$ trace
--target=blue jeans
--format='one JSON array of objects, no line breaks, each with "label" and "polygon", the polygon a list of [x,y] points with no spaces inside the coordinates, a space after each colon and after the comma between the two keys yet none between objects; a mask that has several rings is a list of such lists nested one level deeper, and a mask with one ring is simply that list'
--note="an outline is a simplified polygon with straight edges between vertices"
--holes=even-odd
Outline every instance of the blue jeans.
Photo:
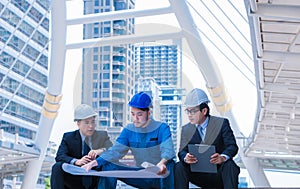
[{"label": "blue jeans", "polygon": [[[173,161],[169,161],[167,165],[167,168],[170,173],[169,177],[163,178],[124,178],[104,177],[100,177],[99,182],[98,189],[115,189],[117,184],[117,180],[119,180],[127,184],[128,185],[138,188],[147,189],[173,189],[174,187],[174,168],[175,162]],[[143,168],[139,168],[129,167],[125,165],[124,166],[112,163],[109,162],[109,163],[105,165],[102,167],[102,171],[121,170],[139,170]]]}]

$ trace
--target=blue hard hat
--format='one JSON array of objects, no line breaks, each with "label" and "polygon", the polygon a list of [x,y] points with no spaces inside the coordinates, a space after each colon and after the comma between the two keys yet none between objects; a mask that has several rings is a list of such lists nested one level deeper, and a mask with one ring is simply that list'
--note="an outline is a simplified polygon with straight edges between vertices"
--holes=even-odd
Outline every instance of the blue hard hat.
[{"label": "blue hard hat", "polygon": [[151,97],[147,94],[143,92],[140,92],[138,93],[133,96],[128,104],[129,104],[129,106],[137,108],[149,108],[151,105],[151,101],[152,103]]}]

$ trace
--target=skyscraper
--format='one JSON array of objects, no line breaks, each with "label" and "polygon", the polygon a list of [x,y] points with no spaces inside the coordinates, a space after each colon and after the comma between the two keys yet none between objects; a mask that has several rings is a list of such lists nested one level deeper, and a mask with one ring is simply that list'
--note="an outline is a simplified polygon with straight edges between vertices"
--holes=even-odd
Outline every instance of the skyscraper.
[{"label": "skyscraper", "polygon": [[[180,45],[165,45],[149,43],[145,43],[136,47],[136,57],[135,59],[136,63],[135,67],[136,75],[136,79],[138,84],[136,90],[139,91],[149,91],[152,95],[154,100],[158,94],[160,101],[154,107],[154,112],[158,112],[159,108],[159,119],[164,122],[168,123],[171,129],[173,140],[174,146],[178,148],[177,136],[181,125],[181,103],[183,92],[181,88],[181,58],[179,49]],[[155,82],[159,87],[159,91],[158,93],[154,90],[146,86],[140,86],[145,84],[143,83],[151,83]],[[153,84],[150,86],[154,86]]]},{"label": "skyscraper", "polygon": [[179,88],[164,86],[162,86],[160,95],[161,101],[160,108],[161,116],[161,120],[165,122],[170,126],[171,130],[173,143],[175,148],[179,150],[179,143],[177,135],[178,136],[180,136],[180,128],[182,124],[182,97],[184,93],[185,93],[183,89]]},{"label": "skyscraper", "polygon": [[38,128],[38,123],[40,118],[42,106],[47,85],[48,65],[49,22],[49,0],[32,1],[22,0],[12,0],[10,1],[0,1],[0,63],[0,128],[9,133],[14,134],[18,133],[19,137],[32,140],[35,136]]},{"label": "skyscraper", "polygon": [[137,81],[140,77],[145,78],[150,77],[154,78],[155,82],[160,86],[180,87],[181,83],[181,67],[178,46],[176,45],[172,45],[147,44],[136,46],[136,75],[137,75],[136,79]]},{"label": "skyscraper", "polygon": [[[44,97],[48,82],[48,55],[49,33],[49,9],[50,5],[49,0],[39,0],[35,1],[23,0],[1,0],[0,3],[0,126],[1,156],[1,177],[0,181],[1,187],[7,185],[11,187],[15,184],[16,188],[21,182],[23,172],[27,164],[27,161],[38,157],[39,151],[27,144],[34,142],[37,133],[41,114]],[[40,179],[38,183],[43,185],[43,179]],[[43,173],[49,171],[48,165],[46,170],[42,170]],[[45,160],[49,163],[52,161]],[[5,147],[10,146],[10,148]]]},{"label": "skyscraper", "polygon": [[[87,103],[92,105],[99,115],[99,127],[121,127],[126,125],[130,119],[128,106],[127,105],[128,101],[133,94],[134,80],[134,47],[130,44],[119,44],[121,45],[96,46],[83,50],[83,69],[82,102]],[[86,24],[84,26],[84,38],[103,38],[112,36],[129,35],[134,33],[134,18],[129,19],[113,20],[98,23]],[[99,13],[129,9],[133,9],[135,5],[135,0],[84,0],[84,14],[90,14]]]}]

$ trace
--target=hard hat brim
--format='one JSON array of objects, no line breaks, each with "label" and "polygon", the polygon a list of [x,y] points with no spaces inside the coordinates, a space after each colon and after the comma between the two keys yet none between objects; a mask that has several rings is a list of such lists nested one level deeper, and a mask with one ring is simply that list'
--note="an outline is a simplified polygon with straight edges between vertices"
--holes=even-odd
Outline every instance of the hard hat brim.
[{"label": "hard hat brim", "polygon": [[86,119],[92,117],[96,117],[97,115],[97,113],[93,113],[95,114],[90,115],[80,118],[74,119],[74,122]]}]

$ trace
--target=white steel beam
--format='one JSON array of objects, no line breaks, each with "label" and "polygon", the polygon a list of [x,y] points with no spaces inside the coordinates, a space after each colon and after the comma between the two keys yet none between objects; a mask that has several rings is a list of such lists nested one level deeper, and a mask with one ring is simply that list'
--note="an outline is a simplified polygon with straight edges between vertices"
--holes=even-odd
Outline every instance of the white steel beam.
[{"label": "white steel beam", "polygon": [[43,161],[45,157],[52,128],[55,119],[60,105],[61,95],[63,80],[65,62],[66,28],[66,2],[59,0],[51,0],[51,26],[50,30],[51,36],[51,45],[49,77],[48,87],[46,95],[44,101],[41,117],[39,122],[39,126],[37,134],[35,141],[35,146],[40,150],[40,154],[39,159],[29,161],[28,165],[25,171],[24,178],[21,189],[31,189],[35,188],[41,169]]},{"label": "white steel beam", "polygon": [[143,42],[149,42],[162,40],[173,39],[178,39],[182,38],[182,33],[180,32],[174,32],[170,33],[164,33],[152,35],[123,35],[110,37],[86,39],[76,43],[70,43],[66,45],[67,50],[68,49],[89,48],[96,46],[99,47],[99,46],[114,45],[127,44],[131,44]]},{"label": "white steel beam", "polygon": [[259,158],[253,157],[247,157],[243,156],[241,157],[253,182],[256,187],[264,187],[269,188],[270,186],[270,184],[258,159]]},{"label": "white steel beam", "polygon": [[299,64],[300,57],[300,53],[283,52],[273,51],[263,51],[263,56],[257,59],[273,62],[278,63],[290,64],[297,65]]},{"label": "white steel beam", "polygon": [[213,88],[223,86],[223,82],[217,66],[214,60],[209,53],[205,46],[203,45],[202,40],[198,32],[195,24],[192,17],[189,13],[189,10],[185,0],[169,0],[169,1],[181,28],[192,52],[194,57],[197,62],[198,66],[204,77],[208,88]]},{"label": "white steel beam", "polygon": [[[255,14],[255,13],[257,10],[257,5],[255,0],[250,0],[249,2],[249,6],[246,6],[248,16],[252,16],[251,19],[250,21],[249,19],[249,24],[251,25],[250,29],[252,34],[259,34],[260,32],[259,20],[258,15]],[[261,47],[261,35],[256,35],[255,37],[255,44],[252,44],[254,45],[256,44],[257,47]],[[257,48],[257,57],[255,58],[263,56],[262,55],[262,48]],[[246,0],[245,0],[245,4],[246,2]],[[248,8],[250,9],[247,9]],[[249,18],[250,20],[250,17]]]},{"label": "white steel beam", "polygon": [[286,94],[297,96],[299,95],[300,87],[296,86],[290,86],[282,84],[281,85],[279,84],[271,84],[265,83],[263,88],[260,88],[259,90],[275,92]]},{"label": "white steel beam", "polygon": [[269,4],[257,4],[257,9],[255,12],[251,13],[251,15],[254,14],[255,16],[266,17],[270,17],[279,19],[281,18],[293,20],[300,20],[300,7],[298,6],[279,5]]},{"label": "white steel beam", "polygon": [[296,106],[298,105],[290,105],[284,104],[280,105],[279,103],[275,103],[269,102],[264,106],[266,107],[264,107],[266,111],[272,111],[285,113],[289,113],[293,112],[297,114],[300,114],[300,105]]},{"label": "white steel beam", "polygon": [[80,18],[70,19],[67,20],[67,25],[74,25],[91,23],[107,21],[122,19],[149,16],[157,15],[166,14],[172,13],[171,8],[172,7],[165,7],[163,8],[150,9],[142,10],[135,10],[133,9],[116,11],[101,13],[85,15],[81,16]]}]

